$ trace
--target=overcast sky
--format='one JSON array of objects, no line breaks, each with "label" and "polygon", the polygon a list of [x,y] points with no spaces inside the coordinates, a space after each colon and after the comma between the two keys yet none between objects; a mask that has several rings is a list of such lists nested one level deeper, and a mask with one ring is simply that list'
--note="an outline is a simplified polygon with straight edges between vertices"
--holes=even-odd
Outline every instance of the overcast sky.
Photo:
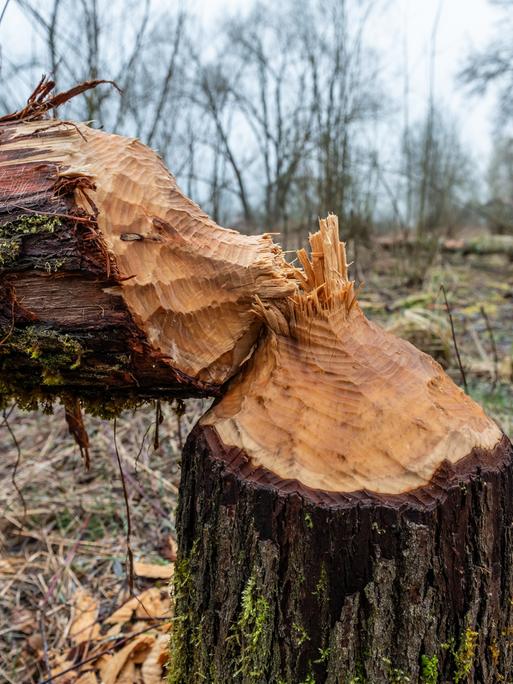
[{"label": "overcast sky", "polygon": [[[429,79],[429,57],[431,38],[437,14],[440,10],[440,18],[437,36],[435,91],[437,96],[459,120],[464,141],[470,145],[478,163],[486,164],[491,146],[491,131],[495,101],[493,90],[487,97],[470,98],[456,82],[456,76],[470,50],[485,46],[492,35],[501,15],[500,11],[486,0],[398,0],[382,0],[381,7],[372,17],[367,30],[368,42],[382,51],[385,82],[391,88],[399,89],[398,96],[402,93],[404,80],[405,52],[407,53],[410,84],[410,103],[412,118],[423,111],[427,99]],[[206,23],[213,24],[223,18],[227,11],[243,11],[249,4],[244,0],[197,0],[193,3]],[[407,34],[407,51],[404,39]]]},{"label": "overcast sky", "polygon": [[[492,35],[501,13],[486,0],[402,0],[381,0],[380,8],[373,15],[367,29],[368,42],[382,53],[383,74],[386,87],[398,91],[396,95],[401,96],[404,81],[405,55],[407,53],[411,98],[410,103],[412,118],[421,113],[426,103],[429,79],[429,47],[436,15],[441,6],[441,14],[437,36],[436,83],[436,95],[459,120],[464,141],[469,143],[478,163],[485,165],[491,146],[491,131],[495,101],[493,91],[486,98],[470,99],[455,82],[455,77],[470,49],[484,46]],[[11,0],[0,28],[0,45],[5,56],[31,53],[31,34],[15,0]],[[250,4],[247,0],[185,0],[208,27],[213,27],[229,13],[238,12],[244,13]],[[153,0],[154,4],[167,7],[180,0]],[[39,0],[40,7],[47,0]],[[5,3],[0,0],[0,10]],[[404,38],[407,34],[406,50]]]}]

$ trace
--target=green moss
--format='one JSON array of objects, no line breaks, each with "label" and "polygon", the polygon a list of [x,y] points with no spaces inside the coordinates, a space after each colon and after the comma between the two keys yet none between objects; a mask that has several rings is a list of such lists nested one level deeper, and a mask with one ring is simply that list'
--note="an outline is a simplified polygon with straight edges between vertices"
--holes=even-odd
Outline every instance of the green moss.
[{"label": "green moss", "polygon": [[53,233],[56,229],[62,225],[60,218],[54,216],[39,214],[30,214],[18,218],[13,222],[0,226],[0,238],[12,239],[15,236],[20,236],[31,235],[44,232],[49,233]]},{"label": "green moss", "polygon": [[16,352],[25,354],[30,359],[41,365],[43,369],[57,371],[68,369],[74,369],[79,367],[84,350],[81,344],[71,336],[49,329],[37,326],[29,326],[24,329],[16,332],[9,337],[0,353],[9,353]]},{"label": "green moss", "polygon": [[15,261],[19,254],[21,247],[21,239],[6,239],[0,237],[0,267],[5,266]]},{"label": "green moss", "polygon": [[303,625],[296,622],[294,622],[292,626],[292,634],[294,642],[296,647],[300,647],[304,643],[310,639]]},{"label": "green moss", "polygon": [[193,587],[190,558],[184,557],[176,561],[172,585],[172,596],[175,608],[175,613],[170,641],[170,659],[167,666],[167,684],[183,684],[187,681],[189,644],[191,640],[191,627],[192,621],[191,608],[183,612],[183,606],[191,606]]},{"label": "green moss", "polygon": [[322,562],[319,577],[315,589],[312,594],[317,597],[320,603],[326,602],[328,599],[327,593],[328,591],[328,577],[325,564]]},{"label": "green moss", "polygon": [[331,648],[329,647],[325,647],[327,648],[319,648],[319,658],[313,662],[316,664],[320,664],[328,662],[331,652]]},{"label": "green moss", "polygon": [[[61,225],[59,218],[42,215],[27,215],[19,218],[11,223],[0,226],[0,267],[5,267],[16,261],[21,251],[22,241],[23,237],[43,232],[52,233]],[[54,267],[48,262],[51,269]]]},{"label": "green moss", "polygon": [[412,681],[410,678],[402,669],[394,667],[390,659],[384,657],[382,659],[387,668],[387,680],[388,684],[406,684]]},{"label": "green moss", "polygon": [[125,396],[112,396],[99,398],[85,397],[82,400],[84,410],[89,414],[106,420],[110,420],[120,416],[122,412],[129,410],[135,410],[147,402],[147,400],[142,399],[135,395],[130,394]]},{"label": "green moss", "polygon": [[239,617],[232,630],[232,636],[237,644],[239,653],[235,676],[242,675],[246,681],[255,680],[261,680],[265,675],[263,664],[267,662],[267,654],[269,646],[269,636],[272,632],[272,611],[267,599],[258,595],[256,574],[252,574],[242,592],[241,599],[241,605]]},{"label": "green moss", "polygon": [[47,260],[43,264],[43,268],[48,274],[55,273],[62,269],[66,263],[66,259],[62,258],[52,258]]},{"label": "green moss", "polygon": [[367,681],[365,675],[363,666],[361,662],[357,662],[356,666],[356,670],[355,674],[349,676],[346,680],[346,684],[366,684]]},{"label": "green moss", "polygon": [[467,628],[462,636],[458,649],[454,653],[455,666],[454,679],[455,684],[459,684],[459,683],[467,680],[472,670],[478,638],[478,632],[474,631],[469,628]]},{"label": "green moss", "polygon": [[424,684],[437,684],[438,678],[438,658],[435,654],[431,656],[423,655],[421,657],[421,679]]}]

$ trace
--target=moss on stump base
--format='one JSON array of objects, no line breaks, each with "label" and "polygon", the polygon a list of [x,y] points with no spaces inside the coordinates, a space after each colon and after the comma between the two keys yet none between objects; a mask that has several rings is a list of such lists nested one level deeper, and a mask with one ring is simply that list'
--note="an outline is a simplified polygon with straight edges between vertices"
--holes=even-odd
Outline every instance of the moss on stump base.
[{"label": "moss on stump base", "polygon": [[476,450],[455,466],[441,465],[430,485],[401,495],[339,494],[307,489],[296,481],[277,481],[272,472],[251,468],[242,451],[224,447],[211,427],[196,427],[185,446],[178,525],[180,544],[176,581],[176,618],[172,647],[170,681],[178,683],[211,682],[283,682],[289,684],[408,682],[507,682],[513,669],[513,578],[511,569],[513,509],[513,450],[505,436],[492,453]]}]

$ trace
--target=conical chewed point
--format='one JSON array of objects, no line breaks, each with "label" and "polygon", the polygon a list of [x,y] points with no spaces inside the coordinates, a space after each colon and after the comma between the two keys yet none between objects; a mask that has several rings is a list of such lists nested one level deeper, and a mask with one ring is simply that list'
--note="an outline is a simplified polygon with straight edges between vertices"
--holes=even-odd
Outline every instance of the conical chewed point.
[{"label": "conical chewed point", "polygon": [[311,258],[300,252],[304,270],[298,274],[302,290],[280,307],[260,303],[256,306],[267,323],[267,334],[241,375],[232,381],[226,394],[201,421],[201,425],[212,427],[223,445],[241,449],[253,471],[274,473],[274,482],[296,480],[309,488],[333,492],[371,491],[382,494],[398,494],[427,485],[443,463],[457,464],[475,449],[492,450],[503,436],[496,424],[444,372],[432,358],[366,319],[356,300],[353,282],[348,280],[344,245],[338,239],[338,223],[335,216],[330,216],[320,223],[320,231],[310,237]]}]

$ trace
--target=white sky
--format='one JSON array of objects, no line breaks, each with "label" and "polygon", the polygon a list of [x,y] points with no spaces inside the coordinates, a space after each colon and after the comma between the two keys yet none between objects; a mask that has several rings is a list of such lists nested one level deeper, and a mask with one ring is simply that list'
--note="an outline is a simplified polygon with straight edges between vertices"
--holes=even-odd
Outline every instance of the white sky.
[{"label": "white sky", "polygon": [[[485,97],[471,98],[456,82],[456,76],[470,50],[485,46],[493,35],[501,16],[501,11],[487,0],[381,0],[381,8],[372,17],[367,30],[368,43],[383,53],[383,76],[386,85],[397,92],[391,92],[399,101],[402,96],[404,82],[405,52],[404,34],[407,34],[407,48],[410,94],[410,114],[412,119],[422,114],[426,105],[428,93],[431,37],[437,13],[441,11],[436,46],[435,95],[459,121],[463,142],[467,144],[482,172],[486,169],[491,149],[493,119],[496,99],[493,89]],[[249,6],[248,0],[188,0],[188,4],[202,17],[206,25],[213,26],[231,12],[244,12]],[[163,5],[168,4],[168,0],[156,0]]]},{"label": "white sky", "polygon": [[[401,102],[404,78],[405,32],[407,36],[407,47],[411,98],[410,102],[411,118],[422,113],[426,103],[429,79],[429,48],[434,21],[441,1],[441,17],[437,36],[436,95],[459,120],[464,141],[469,144],[478,164],[484,169],[491,146],[492,122],[495,100],[493,91],[487,97],[469,98],[455,82],[456,75],[470,49],[484,46],[493,33],[502,12],[485,0],[381,0],[382,9],[374,13],[367,29],[368,42],[382,52],[384,83]],[[31,33],[15,1],[11,0],[0,28],[0,44],[4,56],[23,54],[31,56]],[[211,28],[227,14],[245,11],[249,5],[248,0],[183,0],[203,21],[205,26]],[[155,5],[168,6],[180,0],[153,0]],[[4,5],[4,0],[0,0],[0,12]],[[38,0],[39,7],[47,0]]]},{"label": "white sky", "polygon": [[406,31],[412,115],[425,106],[429,85],[429,57],[432,33],[439,5],[441,10],[436,46],[435,94],[459,120],[464,141],[469,143],[479,162],[487,158],[491,145],[492,124],[495,102],[495,92],[480,98],[470,98],[456,82],[456,76],[470,50],[474,48],[484,47],[493,35],[501,13],[486,0],[440,0],[397,0],[392,8],[384,14],[380,22],[375,20],[371,30],[377,44],[382,46],[386,57],[384,61],[389,63],[390,82],[402,90],[404,74],[404,36]]}]

